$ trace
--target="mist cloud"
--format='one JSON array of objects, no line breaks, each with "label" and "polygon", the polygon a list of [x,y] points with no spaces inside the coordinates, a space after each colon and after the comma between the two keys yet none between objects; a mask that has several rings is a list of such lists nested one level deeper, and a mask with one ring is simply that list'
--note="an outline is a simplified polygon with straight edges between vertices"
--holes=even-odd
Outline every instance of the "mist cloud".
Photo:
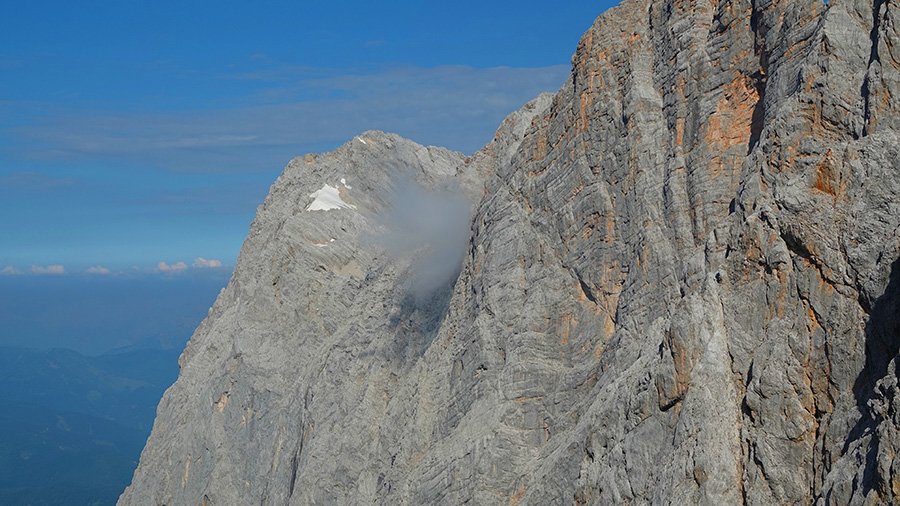
[{"label": "mist cloud", "polygon": [[393,257],[412,261],[410,288],[411,294],[418,300],[426,298],[455,279],[459,272],[469,238],[471,204],[455,181],[448,181],[434,189],[426,189],[408,175],[386,196],[391,205],[377,219],[387,232],[376,237],[375,241]]},{"label": "mist cloud", "polygon": [[[356,73],[332,69],[284,66],[249,74],[223,76],[222,80],[260,81],[258,94],[244,98],[242,107],[141,112],[106,110],[55,109],[41,116],[41,122],[23,124],[9,129],[16,136],[15,151],[20,157],[43,160],[122,160],[158,166],[174,172],[205,173],[244,173],[282,167],[287,160],[304,153],[333,149],[363,130],[374,129],[394,132],[423,144],[439,145],[471,154],[491,138],[498,124],[511,112],[544,91],[555,91],[565,82],[570,69],[567,64],[535,68],[444,66],[429,68],[407,66],[375,69]],[[67,179],[52,184],[70,184]]]}]

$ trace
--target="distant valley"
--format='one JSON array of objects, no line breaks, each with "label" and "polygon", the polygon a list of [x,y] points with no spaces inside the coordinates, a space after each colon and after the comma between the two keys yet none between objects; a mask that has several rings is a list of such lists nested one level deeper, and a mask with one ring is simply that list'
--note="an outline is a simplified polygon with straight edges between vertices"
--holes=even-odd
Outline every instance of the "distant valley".
[{"label": "distant valley", "polygon": [[0,347],[0,402],[5,407],[0,413],[0,504],[61,505],[112,505],[130,481],[155,416],[156,407],[165,389],[173,383],[178,373],[177,359],[181,350],[139,349],[89,357],[68,349],[37,350],[22,348]]}]

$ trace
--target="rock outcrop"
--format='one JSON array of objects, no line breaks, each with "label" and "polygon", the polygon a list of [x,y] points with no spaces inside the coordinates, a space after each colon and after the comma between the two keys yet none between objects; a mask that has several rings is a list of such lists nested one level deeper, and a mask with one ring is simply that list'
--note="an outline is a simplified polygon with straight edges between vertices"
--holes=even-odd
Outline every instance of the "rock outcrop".
[{"label": "rock outcrop", "polygon": [[[491,144],[470,157],[370,131],[329,154],[294,159],[259,210],[229,283],[183,353],[179,380],[165,395],[135,477],[119,504],[888,504],[900,501],[900,358],[900,6],[891,0],[714,0],[710,2],[626,0],[597,19],[578,45],[570,79],[555,96],[543,95],[505,120]],[[435,212],[429,201],[464,202],[464,233],[454,240],[459,220],[439,221],[442,234],[424,235],[395,216]],[[427,194],[425,208],[405,207],[409,186]]]}]

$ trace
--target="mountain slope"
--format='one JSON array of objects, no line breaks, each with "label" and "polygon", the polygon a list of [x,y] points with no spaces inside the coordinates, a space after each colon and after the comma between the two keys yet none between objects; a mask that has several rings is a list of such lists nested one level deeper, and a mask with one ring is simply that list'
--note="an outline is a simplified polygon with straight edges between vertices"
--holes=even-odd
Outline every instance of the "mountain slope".
[{"label": "mountain slope", "polygon": [[[276,182],[245,243],[234,276],[183,355],[181,376],[165,398],[132,485],[119,504],[490,503],[530,504],[701,503],[706,504],[891,503],[900,492],[896,409],[900,238],[900,158],[898,99],[897,7],[886,1],[626,1],[597,19],[574,53],[572,77],[552,99],[543,96],[506,120],[491,143],[470,158],[370,131],[329,155],[294,160]],[[461,270],[434,276],[426,239],[410,253],[397,253],[396,188],[407,174],[428,192],[448,185],[474,202]],[[330,211],[312,210],[325,189],[336,198]]]}]

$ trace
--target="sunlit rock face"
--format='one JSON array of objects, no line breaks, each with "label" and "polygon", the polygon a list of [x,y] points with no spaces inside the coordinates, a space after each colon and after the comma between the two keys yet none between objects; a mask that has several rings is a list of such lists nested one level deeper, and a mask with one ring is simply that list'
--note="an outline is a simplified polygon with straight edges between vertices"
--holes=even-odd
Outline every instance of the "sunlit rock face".
[{"label": "sunlit rock face", "polygon": [[900,8],[891,1],[663,1],[627,0],[597,19],[576,48],[571,77],[555,96],[543,95],[506,119],[489,145],[471,157],[368,131],[332,153],[294,159],[274,184],[250,231],[229,284],[181,356],[181,377],[166,394],[137,472],[119,504],[889,504],[900,500],[900,402],[896,356],[900,345],[900,44]]}]

